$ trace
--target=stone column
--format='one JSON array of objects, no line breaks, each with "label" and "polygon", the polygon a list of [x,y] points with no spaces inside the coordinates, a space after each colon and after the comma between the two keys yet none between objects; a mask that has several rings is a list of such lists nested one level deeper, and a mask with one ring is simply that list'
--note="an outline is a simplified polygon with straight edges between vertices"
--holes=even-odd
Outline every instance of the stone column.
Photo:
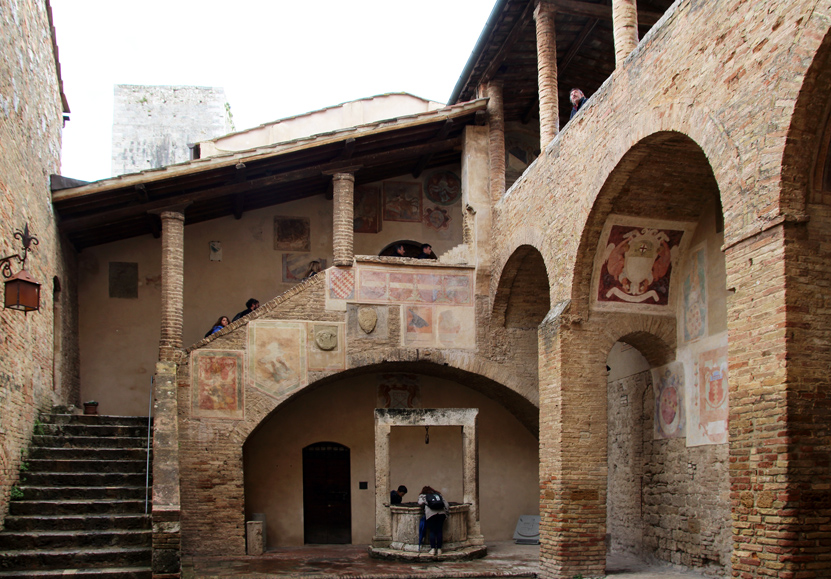
[{"label": "stone column", "polygon": [[378,548],[388,547],[392,539],[392,519],[391,512],[388,506],[390,494],[390,479],[389,475],[390,455],[390,424],[380,423],[376,410],[375,429],[375,492],[376,496],[375,505],[375,534],[372,541],[372,546]]},{"label": "stone column", "polygon": [[334,173],[333,178],[334,219],[333,228],[334,266],[351,266],[353,262],[354,250],[353,218],[354,210],[354,175],[350,173]]},{"label": "stone column", "polygon": [[485,544],[481,532],[480,521],[478,451],[478,433],[477,429],[478,409],[470,409],[474,411],[469,423],[464,424],[462,431],[463,447],[463,502],[469,504],[467,527],[468,538],[472,544],[478,545]]},{"label": "stone column", "polygon": [[490,192],[491,198],[495,203],[504,195],[506,182],[505,177],[506,168],[505,161],[505,126],[503,102],[502,82],[492,81],[486,85],[486,94],[489,100],[487,105],[489,132],[489,152]]},{"label": "stone column", "polygon": [[557,136],[559,129],[557,59],[555,25],[555,8],[551,3],[541,0],[533,12],[536,25],[536,31],[540,125],[540,143],[542,151]]},{"label": "stone column", "polygon": [[613,16],[613,29],[615,48],[616,67],[620,67],[628,55],[637,47],[638,43],[637,9],[636,0],[613,0],[612,4]]},{"label": "stone column", "polygon": [[183,336],[183,262],[184,226],[184,206],[175,210],[166,210],[160,212],[162,224],[162,243],[161,334],[159,352],[159,361],[166,361],[177,362],[179,354],[182,348]]}]

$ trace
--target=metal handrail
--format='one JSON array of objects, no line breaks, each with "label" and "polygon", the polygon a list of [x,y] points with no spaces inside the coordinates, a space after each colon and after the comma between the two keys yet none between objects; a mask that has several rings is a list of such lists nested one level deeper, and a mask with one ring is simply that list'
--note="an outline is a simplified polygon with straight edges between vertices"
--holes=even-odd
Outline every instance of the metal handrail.
[{"label": "metal handrail", "polygon": [[154,376],[151,376],[151,384],[148,408],[148,430],[146,456],[146,472],[145,495],[145,514],[148,514],[149,493],[150,461],[151,439],[152,409],[154,382]]}]

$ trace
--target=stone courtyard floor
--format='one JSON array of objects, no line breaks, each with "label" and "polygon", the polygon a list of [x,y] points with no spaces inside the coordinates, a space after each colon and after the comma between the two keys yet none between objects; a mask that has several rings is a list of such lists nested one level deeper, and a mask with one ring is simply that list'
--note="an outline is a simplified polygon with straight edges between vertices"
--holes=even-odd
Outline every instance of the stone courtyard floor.
[{"label": "stone courtyard floor", "polygon": [[[351,545],[312,545],[299,548],[273,549],[261,557],[187,557],[183,559],[183,579],[259,579],[297,577],[316,579],[436,579],[463,578],[467,579],[536,577],[539,571],[539,546],[515,545],[512,541],[488,543],[488,555],[484,558],[470,561],[422,562],[402,562],[371,559],[365,546]],[[607,578],[612,579],[706,579],[703,574],[677,570],[667,565],[646,564],[630,556],[612,555],[607,559]]]}]

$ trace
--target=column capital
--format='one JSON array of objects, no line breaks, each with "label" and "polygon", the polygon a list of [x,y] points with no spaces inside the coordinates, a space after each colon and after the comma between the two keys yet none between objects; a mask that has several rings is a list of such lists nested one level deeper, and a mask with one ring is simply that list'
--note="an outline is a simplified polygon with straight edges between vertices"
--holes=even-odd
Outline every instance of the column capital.
[{"label": "column capital", "polygon": [[557,9],[556,5],[553,1],[545,0],[537,0],[534,7],[533,14],[533,18],[536,20],[539,14],[544,11],[547,14],[551,14],[556,13]]},{"label": "column capital", "polygon": [[187,207],[191,205],[192,201],[173,205],[162,208],[148,210],[147,213],[158,215],[163,219],[179,219],[184,220],[184,213]]}]

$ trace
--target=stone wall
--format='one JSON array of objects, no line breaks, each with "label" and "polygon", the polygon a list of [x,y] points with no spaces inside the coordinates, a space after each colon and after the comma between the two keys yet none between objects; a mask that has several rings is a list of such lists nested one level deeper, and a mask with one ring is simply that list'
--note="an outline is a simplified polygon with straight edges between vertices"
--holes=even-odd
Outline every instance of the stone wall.
[{"label": "stone wall", "polygon": [[[38,412],[50,409],[54,403],[78,402],[78,393],[74,251],[60,240],[51,206],[49,175],[60,171],[62,105],[52,41],[48,2],[24,0],[4,7],[0,16],[0,144],[0,257],[20,252],[21,244],[13,235],[27,225],[40,242],[29,254],[25,267],[41,284],[40,310],[29,314],[5,309],[0,310],[0,495],[0,520],[6,514],[11,487],[17,483],[21,455],[27,447]],[[11,263],[13,273],[20,270],[20,264],[15,261]],[[54,297],[57,285],[61,288],[59,297]]]},{"label": "stone wall", "polygon": [[171,86],[116,85],[114,89],[114,102],[112,144],[112,175],[116,176],[188,161],[191,157],[188,145],[225,134],[232,130],[224,89],[215,87]]}]

